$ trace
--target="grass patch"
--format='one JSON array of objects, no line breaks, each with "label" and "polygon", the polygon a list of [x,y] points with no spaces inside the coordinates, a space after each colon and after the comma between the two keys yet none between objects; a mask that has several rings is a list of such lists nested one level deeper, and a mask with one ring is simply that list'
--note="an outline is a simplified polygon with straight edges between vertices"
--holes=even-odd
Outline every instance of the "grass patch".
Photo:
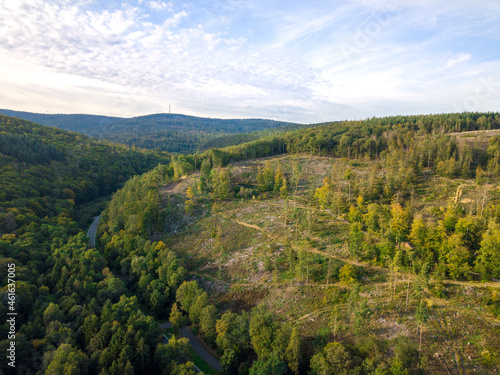
[{"label": "grass patch", "polygon": [[216,375],[219,373],[216,371],[211,367],[191,348],[190,351],[190,355],[193,363],[204,373],[210,375]]}]

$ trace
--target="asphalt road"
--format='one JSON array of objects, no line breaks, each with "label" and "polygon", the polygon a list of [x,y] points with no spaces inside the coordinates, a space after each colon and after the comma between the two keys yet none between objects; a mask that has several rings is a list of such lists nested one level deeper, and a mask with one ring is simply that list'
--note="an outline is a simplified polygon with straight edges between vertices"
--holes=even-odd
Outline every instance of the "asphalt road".
[{"label": "asphalt road", "polygon": [[96,233],[100,218],[100,214],[99,216],[95,217],[95,219],[91,226],[90,227],[87,233],[87,237],[89,238],[89,242],[92,247],[96,247],[95,246]]},{"label": "asphalt road", "polygon": [[[188,338],[191,346],[194,351],[211,367],[217,371],[221,371],[221,366],[218,360],[211,355],[202,345],[194,335],[190,328],[186,326],[180,329],[181,336]],[[165,323],[161,323],[160,326],[162,329],[167,328],[172,328],[170,321]]]},{"label": "asphalt road", "polygon": [[221,371],[221,366],[218,360],[213,357],[201,344],[195,336],[189,327],[183,327],[185,328],[180,328],[180,332],[183,337],[187,337],[189,339],[192,349],[211,367],[217,371]]}]

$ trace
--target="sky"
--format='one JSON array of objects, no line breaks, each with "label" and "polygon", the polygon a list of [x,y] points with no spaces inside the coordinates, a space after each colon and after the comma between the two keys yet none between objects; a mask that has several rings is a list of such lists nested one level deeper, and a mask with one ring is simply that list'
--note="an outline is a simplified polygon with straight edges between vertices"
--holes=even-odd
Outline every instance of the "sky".
[{"label": "sky", "polygon": [[112,1],[68,0],[0,0],[0,108],[43,113],[83,113],[127,117],[171,111],[196,116],[226,118],[263,118],[304,123],[360,119],[377,116],[477,111],[500,111],[500,0],[463,1],[459,0],[336,0],[322,1],[270,0]]}]

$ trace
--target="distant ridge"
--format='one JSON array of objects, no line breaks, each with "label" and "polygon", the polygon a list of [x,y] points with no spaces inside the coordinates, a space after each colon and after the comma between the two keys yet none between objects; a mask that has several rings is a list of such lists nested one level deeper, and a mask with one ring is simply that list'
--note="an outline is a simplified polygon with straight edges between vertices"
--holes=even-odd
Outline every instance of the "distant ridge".
[{"label": "distant ridge", "polygon": [[82,114],[45,114],[19,111],[4,109],[0,109],[0,114],[15,117],[42,125],[56,127],[61,129],[85,133],[82,129],[103,125],[107,125],[115,121],[125,119],[121,117],[117,117]]},{"label": "distant ridge", "polygon": [[[150,149],[156,149],[169,152],[188,153],[203,149],[207,141],[222,137],[246,133],[266,131],[273,129],[288,129],[300,127],[304,125],[294,123],[264,119],[229,119],[207,118],[178,114],[159,113],[129,118],[93,115],[79,114],[43,114],[19,111],[0,109],[0,114],[16,117],[43,125],[50,126],[81,133],[86,135],[109,140],[127,145]],[[236,145],[247,138],[237,137],[228,141]],[[260,134],[253,134],[251,139],[259,138]]]}]

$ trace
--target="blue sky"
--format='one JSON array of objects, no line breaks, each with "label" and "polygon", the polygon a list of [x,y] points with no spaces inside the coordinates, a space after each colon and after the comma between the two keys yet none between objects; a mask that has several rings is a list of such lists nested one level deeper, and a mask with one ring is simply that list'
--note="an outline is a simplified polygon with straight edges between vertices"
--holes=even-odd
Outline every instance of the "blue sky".
[{"label": "blue sky", "polygon": [[500,111],[500,0],[466,1],[414,0],[278,1],[212,0],[172,1],[0,0],[0,108],[48,113],[92,113],[126,117],[167,111],[171,104],[172,112],[211,117],[234,118],[260,117],[307,123],[400,114],[418,114],[469,111]]}]

